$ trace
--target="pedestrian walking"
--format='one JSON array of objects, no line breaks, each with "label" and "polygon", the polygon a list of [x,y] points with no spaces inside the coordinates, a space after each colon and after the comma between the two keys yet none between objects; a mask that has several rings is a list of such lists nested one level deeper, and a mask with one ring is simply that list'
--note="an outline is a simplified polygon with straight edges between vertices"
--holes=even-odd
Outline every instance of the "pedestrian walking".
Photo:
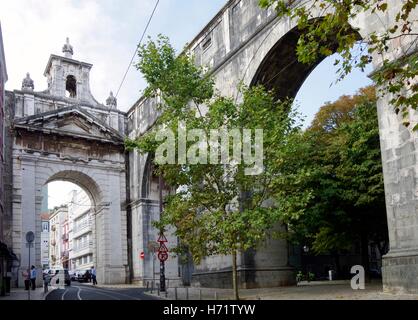
[{"label": "pedestrian walking", "polygon": [[25,290],[30,290],[30,270],[28,269],[24,271],[22,271],[22,275],[24,282],[25,286]]},{"label": "pedestrian walking", "polygon": [[44,293],[47,293],[48,292],[48,288],[51,280],[51,275],[50,277],[49,271],[48,273],[44,273]]},{"label": "pedestrian walking", "polygon": [[93,285],[97,285],[96,269],[95,269],[93,265],[91,268],[91,275],[93,283]]},{"label": "pedestrian walking", "polygon": [[36,269],[34,265],[32,265],[30,273],[30,279],[32,290],[35,290],[36,288],[36,281],[37,273]]}]

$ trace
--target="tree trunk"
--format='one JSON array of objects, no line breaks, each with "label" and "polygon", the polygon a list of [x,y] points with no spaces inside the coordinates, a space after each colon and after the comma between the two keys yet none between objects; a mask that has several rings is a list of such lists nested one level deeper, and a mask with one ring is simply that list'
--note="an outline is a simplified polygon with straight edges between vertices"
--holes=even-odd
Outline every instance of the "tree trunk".
[{"label": "tree trunk", "polygon": [[234,298],[235,300],[239,300],[238,282],[237,271],[237,252],[235,249],[232,254],[232,270],[233,284]]}]

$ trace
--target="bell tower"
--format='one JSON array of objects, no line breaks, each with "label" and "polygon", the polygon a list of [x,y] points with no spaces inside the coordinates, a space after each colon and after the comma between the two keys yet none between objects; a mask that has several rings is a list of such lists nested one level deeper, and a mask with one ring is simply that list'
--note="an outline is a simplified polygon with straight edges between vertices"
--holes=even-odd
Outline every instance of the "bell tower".
[{"label": "bell tower", "polygon": [[90,87],[90,72],[93,65],[73,59],[74,50],[67,37],[67,39],[62,49],[64,56],[60,56],[52,54],[50,57],[44,73],[44,75],[48,80],[48,87],[47,91],[50,95],[74,100],[74,103],[87,103],[94,106],[98,105],[98,103],[91,94]]}]

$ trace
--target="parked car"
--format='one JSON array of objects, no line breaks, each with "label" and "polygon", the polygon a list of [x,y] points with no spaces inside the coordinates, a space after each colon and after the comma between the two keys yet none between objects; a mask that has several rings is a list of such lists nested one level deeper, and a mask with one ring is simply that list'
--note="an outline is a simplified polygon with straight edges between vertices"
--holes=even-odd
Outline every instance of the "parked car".
[{"label": "parked car", "polygon": [[78,272],[77,277],[77,281],[82,282],[90,282],[91,278],[91,274],[89,270],[82,270]]},{"label": "parked car", "polygon": [[69,273],[71,281],[76,281],[77,279],[77,271],[69,271]]}]

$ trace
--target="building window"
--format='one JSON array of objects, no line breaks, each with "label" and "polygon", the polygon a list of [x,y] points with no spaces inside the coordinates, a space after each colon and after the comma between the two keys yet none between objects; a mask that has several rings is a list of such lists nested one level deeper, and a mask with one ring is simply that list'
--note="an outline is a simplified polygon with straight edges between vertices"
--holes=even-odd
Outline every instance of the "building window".
[{"label": "building window", "polygon": [[42,231],[44,232],[48,232],[49,230],[49,222],[45,221],[43,221],[42,224]]},{"label": "building window", "polygon": [[66,96],[70,98],[76,98],[77,96],[77,82],[75,77],[71,75],[68,75],[66,81]]},{"label": "building window", "polygon": [[206,37],[203,41],[202,46],[202,50],[205,51],[212,45],[212,38],[210,35]]}]

